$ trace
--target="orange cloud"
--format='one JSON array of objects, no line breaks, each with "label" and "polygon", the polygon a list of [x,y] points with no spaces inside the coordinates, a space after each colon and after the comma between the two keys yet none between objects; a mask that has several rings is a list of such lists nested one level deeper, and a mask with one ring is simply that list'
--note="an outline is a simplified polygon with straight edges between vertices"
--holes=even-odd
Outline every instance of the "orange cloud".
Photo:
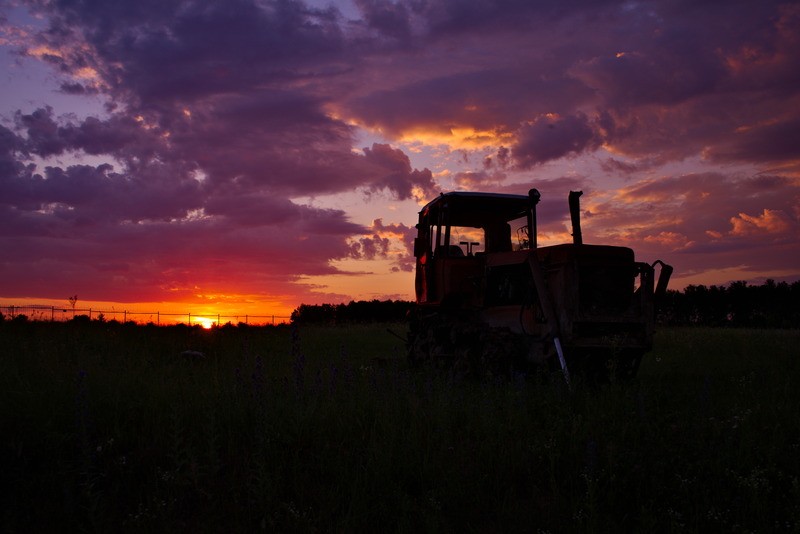
[{"label": "orange cloud", "polygon": [[430,146],[445,145],[452,150],[463,149],[467,150],[484,148],[488,146],[499,147],[514,141],[511,133],[494,130],[481,130],[464,126],[445,129],[421,128],[409,128],[400,135],[399,142],[408,143],[419,143]]},{"label": "orange cloud", "polygon": [[764,209],[761,215],[756,216],[752,216],[745,213],[739,213],[739,215],[730,219],[733,228],[730,233],[731,235],[740,236],[759,234],[776,234],[786,232],[791,226],[791,220],[783,211],[777,210]]}]

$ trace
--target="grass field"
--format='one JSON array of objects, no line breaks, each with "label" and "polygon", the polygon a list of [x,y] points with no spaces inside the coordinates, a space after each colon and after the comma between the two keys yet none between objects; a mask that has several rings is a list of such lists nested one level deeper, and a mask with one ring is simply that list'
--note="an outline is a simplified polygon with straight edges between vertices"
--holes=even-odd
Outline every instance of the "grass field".
[{"label": "grass field", "polygon": [[[387,326],[227,328],[211,330],[96,324],[0,323],[0,530],[5,532],[60,531],[140,531],[421,532],[800,532],[800,363],[800,330],[662,329],[635,382],[567,391],[560,379],[543,384],[517,379],[492,383],[455,380],[432,372],[411,373],[405,368],[403,343],[385,330]],[[202,360],[181,357],[185,349],[203,352]],[[403,334],[403,325],[388,325]]]}]

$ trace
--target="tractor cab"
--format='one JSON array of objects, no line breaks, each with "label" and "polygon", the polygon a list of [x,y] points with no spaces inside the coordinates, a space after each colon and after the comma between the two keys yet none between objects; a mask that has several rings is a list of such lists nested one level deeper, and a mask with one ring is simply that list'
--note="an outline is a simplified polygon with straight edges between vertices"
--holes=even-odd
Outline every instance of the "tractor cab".
[{"label": "tractor cab", "polygon": [[426,205],[419,213],[418,234],[414,242],[414,252],[417,264],[416,295],[419,303],[468,305],[470,301],[476,304],[477,284],[484,273],[487,255],[531,249],[532,245],[531,235],[536,236],[530,229],[535,227],[535,216],[529,196],[506,194],[454,192],[441,195]]}]

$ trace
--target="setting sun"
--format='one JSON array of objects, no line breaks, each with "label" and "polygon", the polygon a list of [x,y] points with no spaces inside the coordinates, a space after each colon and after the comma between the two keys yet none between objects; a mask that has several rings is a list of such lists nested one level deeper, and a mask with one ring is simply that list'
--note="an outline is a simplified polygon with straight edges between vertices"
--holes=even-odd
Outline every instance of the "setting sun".
[{"label": "setting sun", "polygon": [[205,317],[199,316],[201,317],[192,317],[192,324],[196,325],[200,325],[203,329],[210,329],[216,325],[216,321],[209,317]]}]

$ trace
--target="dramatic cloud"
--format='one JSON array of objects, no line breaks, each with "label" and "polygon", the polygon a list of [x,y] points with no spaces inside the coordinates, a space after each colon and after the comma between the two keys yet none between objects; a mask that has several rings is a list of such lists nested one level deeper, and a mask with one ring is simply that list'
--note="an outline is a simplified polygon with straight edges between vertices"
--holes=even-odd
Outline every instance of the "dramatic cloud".
[{"label": "dramatic cloud", "polygon": [[529,168],[534,165],[566,156],[579,154],[587,150],[596,149],[600,144],[600,140],[585,115],[579,115],[565,118],[555,117],[545,117],[521,128],[518,132],[518,140],[512,151],[514,158],[522,168]]},{"label": "dramatic cloud", "polygon": [[0,246],[16,252],[0,261],[0,297],[54,297],[76,291],[109,300],[280,302],[284,305],[352,296],[330,285],[333,275],[359,273],[366,286],[379,268],[394,274],[398,287],[384,287],[385,295],[412,294],[411,255],[417,204],[451,188],[524,193],[534,185],[543,193],[539,212],[543,243],[569,238],[566,192],[582,189],[586,241],[630,245],[645,258],[675,255],[679,276],[715,278],[715,272],[736,270],[759,276],[799,277],[800,165],[800,6],[788,1],[710,3],[543,1],[367,0],[102,1],[24,0],[0,8],[0,47],[8,66],[6,109],[0,111]]},{"label": "dramatic cloud", "polygon": [[367,163],[376,168],[371,174],[378,178],[371,184],[376,188],[384,187],[390,190],[400,199],[406,199],[413,196],[414,188],[418,188],[429,197],[435,189],[431,172],[427,169],[420,171],[412,168],[408,156],[400,150],[394,149],[388,145],[375,143],[371,148],[365,148],[364,152]]}]

